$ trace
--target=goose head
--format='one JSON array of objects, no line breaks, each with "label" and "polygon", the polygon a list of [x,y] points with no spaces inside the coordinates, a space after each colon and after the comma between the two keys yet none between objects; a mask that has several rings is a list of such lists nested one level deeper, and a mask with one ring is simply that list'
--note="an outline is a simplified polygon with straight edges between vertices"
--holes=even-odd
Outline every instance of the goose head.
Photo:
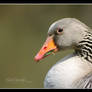
[{"label": "goose head", "polygon": [[58,51],[65,50],[63,49],[73,48],[73,49],[77,48],[78,44],[79,46],[79,42],[80,42],[84,39],[86,34],[88,33],[86,33],[88,30],[88,26],[85,25],[85,24],[74,18],[66,18],[59,20],[55,22],[49,27],[47,39],[46,40],[42,47],[35,57],[35,61],[38,61],[42,59],[47,56],[48,56],[52,53],[56,53]]}]

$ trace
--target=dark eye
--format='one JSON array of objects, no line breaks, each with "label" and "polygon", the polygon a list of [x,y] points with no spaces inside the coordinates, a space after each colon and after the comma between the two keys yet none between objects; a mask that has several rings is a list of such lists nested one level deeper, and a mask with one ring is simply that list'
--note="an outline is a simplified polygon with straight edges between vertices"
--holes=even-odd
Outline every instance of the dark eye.
[{"label": "dark eye", "polygon": [[57,31],[57,34],[61,34],[63,31],[64,30],[59,28]]}]

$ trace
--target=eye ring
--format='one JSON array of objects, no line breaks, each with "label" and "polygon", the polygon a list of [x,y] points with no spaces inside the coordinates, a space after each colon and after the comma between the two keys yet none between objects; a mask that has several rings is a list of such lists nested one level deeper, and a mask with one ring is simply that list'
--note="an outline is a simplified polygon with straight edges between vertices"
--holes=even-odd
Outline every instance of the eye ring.
[{"label": "eye ring", "polygon": [[63,31],[63,29],[59,28],[57,30],[57,34],[61,34]]}]

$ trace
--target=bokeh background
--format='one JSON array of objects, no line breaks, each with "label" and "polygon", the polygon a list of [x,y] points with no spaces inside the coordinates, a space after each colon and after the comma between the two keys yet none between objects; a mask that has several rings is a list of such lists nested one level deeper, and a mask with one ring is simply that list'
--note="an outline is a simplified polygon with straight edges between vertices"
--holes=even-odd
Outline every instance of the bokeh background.
[{"label": "bokeh background", "polygon": [[92,5],[81,5],[57,4],[51,4],[53,5],[47,4],[30,4],[26,5],[26,4],[19,5],[13,4],[15,5],[2,5],[1,3],[0,8],[0,88],[43,88],[43,82],[47,72],[57,61],[73,51],[73,50],[62,51],[57,53],[55,56],[52,55],[44,59],[38,63],[37,64],[34,60],[34,57],[41,47],[45,40],[47,36],[47,32],[50,25],[55,21],[63,18],[68,17],[76,18],[82,21],[86,24],[92,27]]}]

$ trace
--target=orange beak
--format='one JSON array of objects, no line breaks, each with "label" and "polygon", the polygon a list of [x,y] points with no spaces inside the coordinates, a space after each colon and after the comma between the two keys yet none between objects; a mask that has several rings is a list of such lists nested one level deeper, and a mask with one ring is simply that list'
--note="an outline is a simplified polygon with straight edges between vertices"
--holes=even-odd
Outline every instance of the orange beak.
[{"label": "orange beak", "polygon": [[46,41],[40,50],[37,54],[34,59],[36,60],[34,61],[38,61],[42,59],[47,56],[49,56],[53,51],[54,53],[58,50],[53,40],[53,36],[51,36],[46,38],[48,39]]}]

